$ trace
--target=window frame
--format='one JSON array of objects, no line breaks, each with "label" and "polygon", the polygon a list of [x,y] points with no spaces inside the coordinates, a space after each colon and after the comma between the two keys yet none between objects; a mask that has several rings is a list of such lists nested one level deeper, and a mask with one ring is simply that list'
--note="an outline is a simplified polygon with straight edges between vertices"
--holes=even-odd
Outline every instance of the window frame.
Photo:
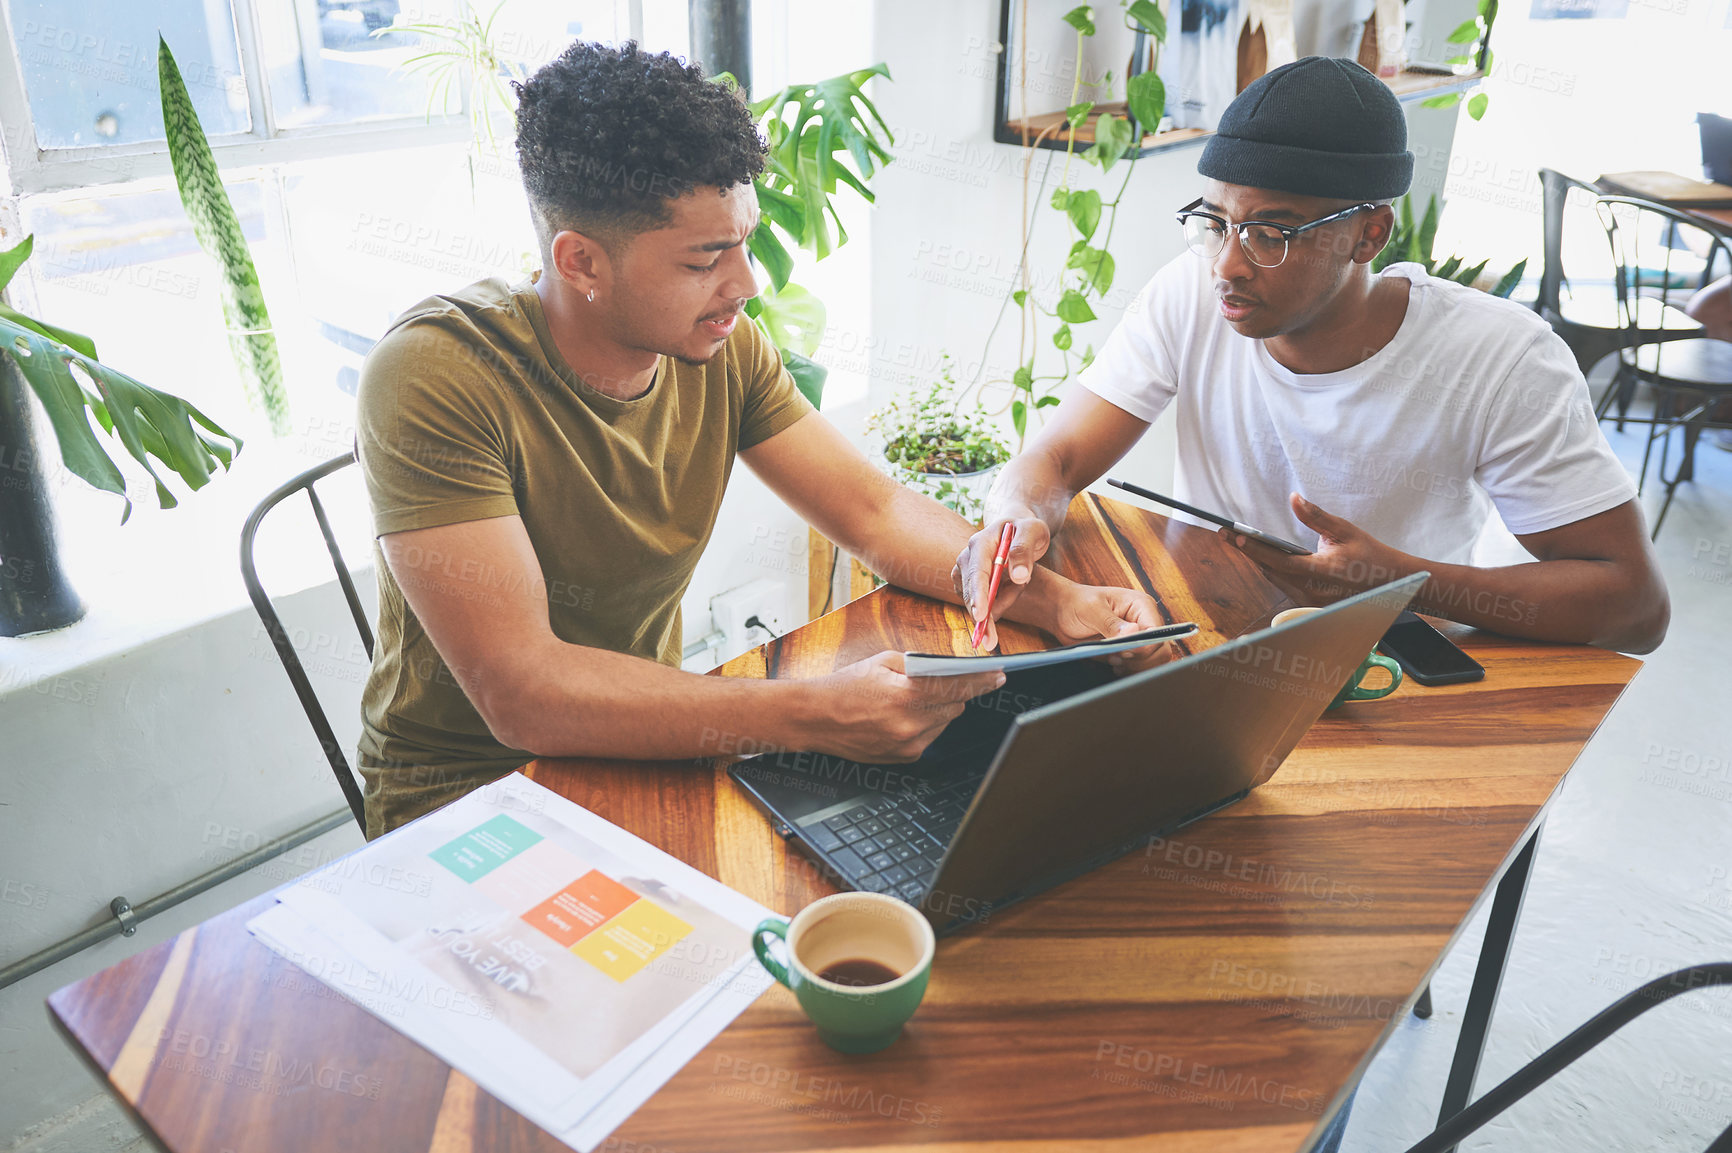
[{"label": "window frame", "polygon": [[[467,83],[460,84],[460,111],[430,119],[423,115],[383,117],[352,123],[284,128],[276,124],[269,85],[262,66],[263,47],[257,10],[266,0],[231,0],[240,68],[246,87],[251,131],[210,136],[210,147],[219,169],[246,168],[469,140],[471,96]],[[9,4],[0,0],[0,31],[6,40],[0,55],[0,126],[0,194],[18,197],[173,176],[166,140],[42,149],[36,134]],[[641,40],[643,0],[613,0],[616,24]]]}]

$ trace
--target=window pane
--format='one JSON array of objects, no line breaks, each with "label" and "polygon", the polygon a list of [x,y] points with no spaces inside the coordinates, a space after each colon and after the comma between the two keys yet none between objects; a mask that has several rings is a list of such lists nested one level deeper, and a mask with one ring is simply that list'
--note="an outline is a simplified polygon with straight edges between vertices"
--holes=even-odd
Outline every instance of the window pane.
[{"label": "window pane", "polygon": [[[265,69],[271,86],[274,118],[280,127],[356,122],[374,118],[454,114],[462,112],[461,93],[474,74],[472,61],[492,57],[500,82],[535,69],[562,50],[573,38],[612,39],[616,37],[614,0],[520,0],[496,10],[488,0],[277,0],[260,4]],[[504,113],[495,88],[489,111]]]},{"label": "window pane", "polygon": [[[352,371],[361,361],[353,349],[334,346],[315,322],[332,314],[307,315],[300,299],[321,300],[331,284],[298,279],[276,180],[268,176],[225,180],[264,293],[278,345],[289,406],[290,435],[274,440],[267,419],[250,405],[225,333],[219,265],[201,251],[173,186],[130,185],[78,194],[52,194],[25,198],[20,205],[25,228],[35,235],[35,252],[20,274],[33,290],[24,311],[91,336],[104,362],[146,383],[189,400],[212,419],[248,441],[236,468],[275,470],[277,479],[256,488],[259,493],[314,461],[331,458],[353,443],[353,398],[332,385],[338,359]],[[136,506],[134,519],[158,516],[154,492],[141,470],[104,438],[125,474]],[[90,507],[96,524],[111,525],[118,514],[117,502],[80,484],[70,484],[62,496]],[[335,277],[364,275],[366,269],[334,257]],[[397,303],[398,311],[434,290],[422,284],[408,288],[418,295]],[[170,514],[169,524],[195,524]],[[389,167],[383,160],[366,177]]]},{"label": "window pane", "polygon": [[230,2],[221,0],[163,5],[124,0],[7,0],[39,144],[44,150],[163,139],[157,64],[158,30],[173,52],[206,133],[214,136],[249,131],[250,120]]},{"label": "window pane", "polygon": [[285,175],[284,190],[307,338],[306,383],[335,396],[354,393],[363,357],[398,315],[429,296],[453,292],[487,276],[517,280],[537,265],[536,244],[514,159],[486,152],[472,164],[463,144],[446,145],[299,164]]},{"label": "window pane", "polygon": [[427,36],[408,32],[383,32],[400,19],[447,23],[459,6],[452,0],[409,0],[415,12],[404,16],[397,0],[269,0],[258,7],[264,53],[262,64],[271,89],[274,119],[279,127],[356,122],[374,118],[454,114],[462,111],[460,89],[440,84],[436,75],[424,68],[405,67],[409,60],[439,46]]},{"label": "window pane", "polygon": [[[34,251],[28,264],[41,318],[85,333],[95,341],[101,359],[145,383],[186,398],[218,422],[246,436],[253,431],[227,343],[220,301],[220,271],[200,249],[173,184],[166,187],[130,187],[122,191],[26,198],[21,205],[24,229],[35,236]],[[264,186],[259,180],[225,181],[225,188],[241,224],[271,307],[282,297],[286,275],[279,238],[271,236]]]}]

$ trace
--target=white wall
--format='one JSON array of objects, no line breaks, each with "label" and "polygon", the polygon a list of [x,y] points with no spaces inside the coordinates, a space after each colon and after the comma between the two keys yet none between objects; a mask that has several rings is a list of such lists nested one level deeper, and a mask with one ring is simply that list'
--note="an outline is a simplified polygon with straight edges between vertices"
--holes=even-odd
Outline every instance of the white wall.
[{"label": "white wall", "polygon": [[[0,964],[15,962],[85,928],[110,922],[109,900],[123,895],[136,905],[346,805],[257,615],[231,598],[215,615],[142,645],[57,671],[21,673],[23,648],[71,648],[81,625],[47,637],[0,642]],[[135,938],[113,938],[0,991],[0,1147],[54,1153],[121,1147],[137,1133],[108,1092],[49,1025],[45,996],[362,844],[353,821],[318,839],[143,923]],[[337,733],[351,750],[359,728],[359,692],[368,665],[334,581],[277,599],[278,608]],[[372,601],[372,569],[364,564],[356,577],[366,601]],[[233,573],[233,537],[225,533],[224,567]],[[87,624],[98,629],[109,612],[98,605]],[[94,578],[80,589],[88,598],[102,583]]]},{"label": "white wall", "polygon": [[[91,664],[18,684],[0,698],[0,734],[4,734],[4,778],[0,785],[7,827],[0,849],[0,885],[28,886],[29,901],[0,902],[0,964],[14,961],[108,918],[108,901],[122,894],[137,904],[343,805],[342,795],[260,622],[249,607]],[[351,751],[359,729],[359,691],[368,665],[351,654],[352,625],[334,582],[284,598],[281,609],[335,729]],[[359,577],[371,600],[371,567]]]},{"label": "white wall", "polygon": [[[712,541],[699,564],[682,607],[686,642],[693,643],[710,631],[710,601],[715,595],[754,581],[769,580],[782,584],[782,621],[789,626],[804,622],[808,615],[807,526],[742,465],[736,466]],[[840,211],[850,240],[821,263],[800,251],[792,280],[812,290],[826,305],[832,335],[816,359],[830,368],[821,412],[846,431],[858,430],[867,392],[865,367],[841,350],[855,348],[872,330],[873,299],[869,290],[875,214],[849,190],[840,186],[834,202]],[[823,5],[782,0],[759,0],[754,6],[754,98],[762,98],[788,84],[812,82],[872,65],[877,59],[870,46],[872,5],[861,0],[827,0]],[[689,667],[703,668],[736,655],[744,647],[736,644],[696,659]],[[873,82],[879,99],[888,86]]]}]

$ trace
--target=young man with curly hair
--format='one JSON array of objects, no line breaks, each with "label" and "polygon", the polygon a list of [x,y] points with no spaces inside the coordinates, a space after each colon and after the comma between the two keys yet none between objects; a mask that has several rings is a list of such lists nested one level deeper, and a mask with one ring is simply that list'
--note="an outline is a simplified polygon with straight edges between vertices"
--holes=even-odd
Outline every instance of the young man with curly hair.
[{"label": "young man with curly hair", "polygon": [[[520,86],[517,150],[541,250],[541,271],[515,285],[493,278],[418,304],[396,321],[367,360],[359,391],[358,443],[379,539],[380,638],[364,698],[360,763],[366,782],[368,836],[376,836],[538,756],[681,758],[718,753],[718,737],[879,762],[914,759],[971,697],[997,686],[1000,674],[918,680],[902,675],[899,653],[880,653],[824,677],[757,681],[682,673],[680,601],[713,528],[735,455],[808,522],[902,588],[955,602],[952,563],[972,529],[956,514],[891,482],[799,395],[773,347],[740,311],[757,290],[745,243],[759,221],[753,183],[766,149],[739,94],[667,55],[579,42]],[[1015,617],[1068,641],[1157,624],[1155,604],[1139,591],[1079,586],[1047,571],[1024,590]]]}]

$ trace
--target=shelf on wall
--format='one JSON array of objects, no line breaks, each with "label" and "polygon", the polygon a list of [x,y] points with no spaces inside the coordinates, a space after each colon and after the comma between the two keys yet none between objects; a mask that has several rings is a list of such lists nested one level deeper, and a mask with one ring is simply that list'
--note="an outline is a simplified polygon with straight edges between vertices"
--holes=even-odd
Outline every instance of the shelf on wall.
[{"label": "shelf on wall", "polygon": [[[1095,144],[1095,127],[1102,112],[1123,118],[1128,115],[1125,102],[1100,104],[1074,132],[1064,127],[1066,117],[1062,110],[1020,118],[1005,118],[995,128],[994,139],[997,143],[1025,146],[1036,144],[1040,147],[1062,151],[1069,147],[1080,150]],[[1484,72],[1454,74],[1409,70],[1383,80],[1403,103],[1426,99],[1464,89],[1484,78]],[[1185,128],[1156,133],[1144,133],[1135,156],[1201,142],[1214,134],[1212,130]]]},{"label": "shelf on wall", "polygon": [[[1023,146],[1033,144],[1053,150],[1080,149],[1093,145],[1099,116],[1104,112],[1129,118],[1125,102],[1102,103],[1073,131],[1066,127],[1066,116],[1061,109],[1018,118],[1011,115],[1012,99],[1017,87],[1012,78],[1013,12],[1018,0],[1000,0],[998,36],[991,49],[997,55],[993,139],[999,143]],[[1399,100],[1408,103],[1466,89],[1484,78],[1483,64],[1489,54],[1489,37],[1477,47],[1481,69],[1461,74],[1409,68],[1383,79]],[[1253,31],[1248,24],[1241,26],[1237,51],[1237,86],[1240,91],[1269,71],[1266,35],[1262,28]],[[1143,132],[1133,156],[1200,143],[1214,134],[1213,130],[1189,128],[1160,132]],[[1377,75],[1379,60],[1375,12],[1364,23],[1356,56],[1359,63]],[[1136,30],[1125,76],[1129,77],[1154,64],[1144,32]],[[1036,0],[1021,0],[1025,6]]]},{"label": "shelf on wall", "polygon": [[1420,98],[1427,98],[1468,87],[1484,79],[1485,74],[1481,70],[1463,74],[1452,74],[1424,71],[1406,70],[1393,77],[1382,78],[1399,99],[1405,102]]}]

